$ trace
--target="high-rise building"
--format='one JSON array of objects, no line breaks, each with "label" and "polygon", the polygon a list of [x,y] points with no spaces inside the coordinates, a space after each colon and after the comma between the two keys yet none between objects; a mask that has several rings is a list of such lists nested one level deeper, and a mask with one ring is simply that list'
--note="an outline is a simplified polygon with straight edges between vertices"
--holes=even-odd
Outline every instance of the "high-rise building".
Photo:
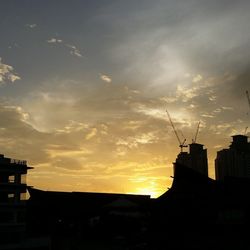
[{"label": "high-rise building", "polygon": [[9,243],[14,243],[18,242],[22,240],[24,236],[26,228],[25,218],[26,208],[26,188],[27,190],[26,177],[27,171],[32,168],[27,166],[26,161],[17,160],[4,157],[1,153],[0,158],[0,236],[0,244]]},{"label": "high-rise building", "polygon": [[231,137],[234,139],[228,149],[221,149],[223,150],[217,152],[217,156],[215,160],[215,170],[216,180],[224,180],[225,177],[231,177],[250,178],[250,144],[248,141],[248,137],[244,135],[236,135]]},{"label": "high-rise building", "polygon": [[190,145],[189,143],[189,152],[180,152],[178,156],[177,155],[176,163],[186,166],[206,176],[208,176],[208,166],[207,153],[207,149],[204,149],[202,144],[195,143],[191,143]]}]

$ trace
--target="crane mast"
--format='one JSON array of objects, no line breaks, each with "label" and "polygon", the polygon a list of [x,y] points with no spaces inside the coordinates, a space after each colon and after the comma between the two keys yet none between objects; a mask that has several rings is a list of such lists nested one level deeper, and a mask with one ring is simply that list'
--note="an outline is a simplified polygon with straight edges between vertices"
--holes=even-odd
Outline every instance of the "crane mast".
[{"label": "crane mast", "polygon": [[248,125],[245,129],[244,134],[245,135],[247,135]]},{"label": "crane mast", "polygon": [[248,90],[246,90],[246,94],[249,106],[250,109],[250,99],[249,95]]},{"label": "crane mast", "polygon": [[[249,108],[250,110],[250,99],[248,90],[246,90],[246,95],[248,102]],[[248,126],[245,128],[244,135],[246,135],[247,134]],[[248,114],[248,113],[247,112],[247,114]]]},{"label": "crane mast", "polygon": [[194,138],[193,143],[196,143],[197,138],[200,126],[200,122],[199,120],[197,127],[196,133]]},{"label": "crane mast", "polygon": [[181,150],[182,153],[183,151],[183,147],[187,147],[187,145],[184,145],[186,141],[185,137],[183,142],[182,143],[177,132],[171,118],[169,113],[167,109],[166,108],[166,112],[168,116],[169,120],[170,123],[176,136],[179,143],[179,146]]}]

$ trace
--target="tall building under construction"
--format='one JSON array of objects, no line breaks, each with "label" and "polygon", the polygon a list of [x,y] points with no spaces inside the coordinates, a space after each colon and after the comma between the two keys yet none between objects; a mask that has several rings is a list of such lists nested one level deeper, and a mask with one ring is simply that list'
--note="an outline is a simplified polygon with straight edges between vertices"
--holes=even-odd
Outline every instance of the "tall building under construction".
[{"label": "tall building under construction", "polygon": [[221,149],[223,150],[217,152],[217,156],[215,160],[215,170],[216,180],[224,180],[226,176],[227,177],[250,178],[250,142],[248,142],[248,137],[245,135],[236,135],[231,137],[234,139],[228,149]]},{"label": "tall building under construction", "polygon": [[189,144],[189,152],[180,152],[178,156],[177,155],[176,163],[178,163],[184,166],[186,166],[202,174],[203,175],[208,176],[208,166],[207,153],[207,149],[204,149],[203,147],[204,145],[197,143],[193,143]]}]

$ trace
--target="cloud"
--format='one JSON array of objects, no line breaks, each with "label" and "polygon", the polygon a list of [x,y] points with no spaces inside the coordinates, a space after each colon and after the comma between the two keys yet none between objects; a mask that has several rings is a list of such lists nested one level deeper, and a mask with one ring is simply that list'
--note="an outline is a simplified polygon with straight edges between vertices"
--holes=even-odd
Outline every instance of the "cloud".
[{"label": "cloud", "polygon": [[156,119],[160,119],[165,120],[166,118],[166,113],[161,111],[163,110],[158,108],[156,108],[148,107],[144,105],[138,105],[135,109],[136,112],[142,113],[148,116],[152,117]]},{"label": "cloud", "polygon": [[195,86],[193,87],[187,86],[189,87],[183,87],[180,85],[177,86],[177,90],[176,92],[178,97],[179,95],[182,99],[184,103],[185,102],[195,97],[199,94],[199,87]]},{"label": "cloud", "polygon": [[63,40],[55,38],[50,38],[50,39],[46,41],[49,43],[62,43],[63,41]]},{"label": "cloud", "polygon": [[82,57],[83,56],[80,51],[76,46],[69,44],[65,43],[62,39],[53,38],[49,38],[51,39],[47,40],[48,43],[53,44],[62,44],[65,48],[69,48],[70,50],[70,54],[78,57]]},{"label": "cloud", "polygon": [[21,79],[18,75],[10,74],[9,77],[8,77],[11,82],[15,82],[16,80],[20,80]]},{"label": "cloud", "polygon": [[73,55],[77,56],[78,57],[82,57],[82,55],[79,49],[76,48],[76,46],[68,44],[64,45],[69,48],[70,48],[70,54]]},{"label": "cloud", "polygon": [[199,74],[195,76],[192,81],[194,83],[195,83],[200,81],[204,78]]},{"label": "cloud", "polygon": [[81,170],[82,168],[81,161],[80,163],[79,158],[74,158],[71,156],[69,157],[61,156],[59,157],[55,157],[52,161],[53,166],[57,167],[58,168],[62,168],[70,170]]},{"label": "cloud", "polygon": [[90,131],[91,132],[87,134],[85,138],[87,139],[85,140],[89,140],[95,136],[96,136],[97,132],[97,130],[98,129],[94,128]]},{"label": "cloud", "polygon": [[20,80],[21,78],[14,72],[14,68],[11,66],[3,63],[1,57],[0,60],[0,84],[1,84],[5,83],[9,81],[11,82],[15,82],[16,80]]},{"label": "cloud", "polygon": [[[22,106],[24,111],[29,114],[25,121],[32,126],[37,127],[37,120],[40,127],[43,126],[39,131],[48,131],[52,137],[44,139],[44,149],[48,157],[47,163],[51,165],[51,170],[55,166],[62,169],[67,169],[69,175],[76,175],[72,171],[78,169],[78,175],[87,169],[89,170],[89,176],[93,177],[101,175],[106,178],[110,179],[120,172],[111,166],[121,166],[119,162],[124,160],[123,166],[127,167],[127,162],[135,162],[134,167],[138,167],[139,163],[155,161],[154,158],[159,158],[161,154],[164,155],[164,136],[165,120],[155,121],[153,116],[152,119],[145,119],[145,115],[137,112],[133,108],[137,102],[149,102],[146,100],[141,100],[141,95],[132,88],[125,86],[98,85],[89,92],[88,87],[83,85],[71,85],[70,90],[65,83],[61,83],[57,88],[50,81],[49,85],[43,87],[43,94],[35,94],[27,99],[27,105]],[[92,190],[96,188],[92,183],[87,190]],[[127,177],[123,177],[123,183],[130,185],[126,179]],[[136,174],[131,168],[131,177]],[[75,102],[66,101],[74,97]],[[53,119],[55,112],[57,113],[56,119]],[[123,191],[118,188],[112,191]],[[83,183],[86,177],[82,177]],[[30,102],[34,103],[31,108]],[[73,160],[77,158],[78,163]],[[143,174],[148,171],[146,169]],[[64,112],[57,112],[61,110]]]},{"label": "cloud", "polygon": [[28,118],[29,114],[20,107],[18,106],[6,105],[6,103],[0,103],[0,115],[2,119],[0,121],[0,146],[2,149],[2,153],[7,155],[11,157],[24,159],[28,160],[30,164],[45,162],[48,160],[48,156],[44,149],[46,148],[46,142],[49,142],[51,134],[46,133],[42,133],[36,130],[30,125],[26,122]]},{"label": "cloud", "polygon": [[222,109],[227,110],[233,110],[233,108],[231,107],[227,107],[223,106]]},{"label": "cloud", "polygon": [[217,97],[216,95],[211,95],[210,97],[209,95],[209,100],[213,102],[214,101],[218,98]]},{"label": "cloud", "polygon": [[[48,85],[42,84],[40,79],[57,74],[57,66],[50,68],[50,60],[41,74],[34,74],[40,67],[37,63],[44,63],[44,58],[51,58],[46,49],[43,58],[35,63],[29,78],[36,80],[25,84],[25,96],[15,91],[8,93],[15,101],[1,108],[0,135],[1,147],[9,153],[26,158],[34,165],[31,175],[37,178],[38,182],[31,181],[35,186],[41,183],[41,178],[51,178],[52,182],[43,185],[53,189],[53,184],[65,188],[62,183],[67,181],[68,189],[76,188],[75,183],[81,183],[82,190],[121,191],[121,183],[134,189],[127,176],[135,182],[146,181],[145,185],[152,186],[148,181],[149,173],[156,178],[170,175],[171,164],[179,152],[178,143],[165,113],[166,103],[177,129],[181,129],[189,142],[195,132],[198,120],[202,125],[198,141],[208,146],[208,152],[217,145],[228,145],[223,138],[229,139],[229,134],[236,130],[243,131],[245,123],[239,121],[249,111],[245,94],[250,79],[249,56],[249,3],[245,1],[146,1],[141,5],[136,5],[131,1],[118,1],[118,4],[100,3],[100,8],[79,8],[84,14],[71,9],[77,19],[65,19],[62,15],[58,15],[60,26],[57,33],[64,34],[60,28],[71,27],[69,41],[52,34],[42,39],[47,46],[64,53],[71,59],[71,63],[59,61],[61,79],[47,79]],[[14,82],[21,78],[10,67],[1,68],[0,82]],[[41,55],[41,51],[32,51],[43,47],[29,44],[29,42],[40,37],[26,38],[30,41],[18,49],[24,55]],[[92,57],[90,64],[79,65],[79,58],[84,57],[81,44],[85,45]],[[75,84],[64,82],[64,76],[81,79]],[[3,42],[8,40],[10,29],[6,29]],[[28,30],[36,29],[36,25],[32,23],[26,25]],[[54,18],[44,11],[48,23]],[[100,84],[100,80],[109,83],[115,80],[117,84]],[[81,26],[74,25],[75,20],[80,20]],[[89,20],[82,23],[81,17]],[[79,36],[83,29],[85,36]],[[81,73],[75,73],[81,67]],[[222,127],[224,123],[231,127]],[[91,153],[87,154],[86,149]]]},{"label": "cloud", "polygon": [[[126,192],[138,189],[143,190],[145,186],[149,186],[154,176],[156,189],[163,183],[158,178],[165,176],[164,187],[171,185],[171,180],[166,179],[172,174],[171,164],[179,152],[178,143],[165,111],[167,100],[172,119],[178,131],[182,130],[187,142],[191,142],[197,127],[197,121],[201,120],[201,126],[198,143],[204,143],[209,150],[210,167],[213,172],[213,163],[216,153],[216,145],[227,145],[225,140],[229,139],[229,135],[242,126],[244,129],[243,123],[235,122],[234,102],[224,103],[220,97],[222,90],[228,83],[223,76],[214,76],[212,81],[204,77],[201,81],[193,83],[193,75],[189,79],[189,83],[166,93],[160,95],[152,95],[141,87],[132,85],[118,84],[98,84],[98,78],[92,86],[83,80],[77,81],[58,79],[48,81],[31,94],[25,97],[25,102],[15,111],[23,125],[27,125],[34,134],[30,133],[29,142],[33,137],[37,147],[33,149],[31,144],[26,146],[25,156],[29,157],[26,151],[30,153],[35,150],[45,157],[41,164],[34,163],[33,176],[41,176],[48,186],[60,188],[66,190],[116,192],[123,192],[122,188],[116,180],[126,186]],[[56,182],[50,184],[46,182],[48,176],[57,177]],[[43,187],[36,177],[31,181],[31,185]],[[14,148],[14,139],[10,136],[8,146]],[[208,97],[217,96],[216,102],[210,102]],[[67,187],[62,185],[67,178]],[[45,135],[41,142],[40,135]],[[89,183],[85,185],[81,186],[80,183]],[[230,124],[230,126],[223,126],[223,124]],[[143,183],[144,187],[137,185]],[[139,181],[145,179],[144,183]],[[0,133],[4,133],[0,128]],[[79,186],[74,185],[79,182]]]},{"label": "cloud", "polygon": [[206,114],[201,114],[202,117],[210,118],[214,118],[215,116],[210,114],[204,113]]},{"label": "cloud", "polygon": [[8,46],[8,49],[19,48],[20,48],[20,45],[16,43],[12,43],[14,44]]},{"label": "cloud", "polygon": [[111,77],[103,74],[101,74],[100,77],[100,79],[104,81],[109,83],[113,81],[112,80]]},{"label": "cloud", "polygon": [[32,29],[36,28],[37,26],[37,24],[33,23],[35,24],[26,24],[26,27],[28,27]]},{"label": "cloud", "polygon": [[[143,190],[146,186],[163,193],[164,188],[160,189],[161,185],[170,186],[172,181],[167,178],[172,174],[171,164],[179,152],[178,143],[165,111],[167,98],[160,96],[143,95],[143,88],[134,89],[133,85],[94,84],[90,86],[83,81],[75,82],[59,79],[48,81],[30,95],[25,97],[25,101],[20,107],[10,108],[19,122],[9,121],[5,118],[7,124],[21,124],[20,132],[12,134],[6,130],[6,125],[0,123],[0,134],[10,149],[15,147],[15,137],[18,137],[19,146],[18,151],[25,152],[24,157],[30,160],[31,156],[41,154],[44,159],[39,158],[39,162],[31,160],[35,168],[32,172],[30,184],[38,187],[50,187],[65,190],[117,192],[123,192],[121,183],[126,186],[126,192],[133,192],[137,189]],[[175,100],[170,99],[169,111],[178,132],[181,130],[189,143],[193,137],[197,126],[197,121],[201,120],[201,127],[198,140],[208,147],[212,163],[216,152],[216,145],[226,145],[224,135],[228,136],[233,131],[239,127],[236,122],[229,126],[222,124],[229,124],[234,118],[233,110],[227,104],[221,105],[214,102],[210,103],[208,98],[211,94],[218,95],[217,89],[213,89],[214,85],[205,85],[206,79],[201,82],[193,83],[190,77],[190,84],[176,89],[176,93],[172,92],[169,96],[178,96]],[[48,183],[48,176],[56,177],[56,182]],[[21,146],[21,139],[26,141],[25,145]],[[187,102],[183,104],[183,98],[187,98]],[[67,186],[61,185],[67,180]],[[41,182],[42,178],[47,186]],[[151,185],[152,180],[155,184]],[[8,141],[6,137],[8,133]]]}]

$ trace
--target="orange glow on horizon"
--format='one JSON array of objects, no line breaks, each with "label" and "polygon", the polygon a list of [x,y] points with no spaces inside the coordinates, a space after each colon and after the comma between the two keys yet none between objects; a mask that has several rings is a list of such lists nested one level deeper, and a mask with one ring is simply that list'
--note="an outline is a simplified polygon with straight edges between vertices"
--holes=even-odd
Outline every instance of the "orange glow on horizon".
[{"label": "orange glow on horizon", "polygon": [[151,198],[156,198],[158,197],[166,191],[167,190],[159,190],[155,188],[145,187],[140,187],[142,188],[137,188],[135,192],[131,192],[130,194],[146,195],[150,195]]}]

